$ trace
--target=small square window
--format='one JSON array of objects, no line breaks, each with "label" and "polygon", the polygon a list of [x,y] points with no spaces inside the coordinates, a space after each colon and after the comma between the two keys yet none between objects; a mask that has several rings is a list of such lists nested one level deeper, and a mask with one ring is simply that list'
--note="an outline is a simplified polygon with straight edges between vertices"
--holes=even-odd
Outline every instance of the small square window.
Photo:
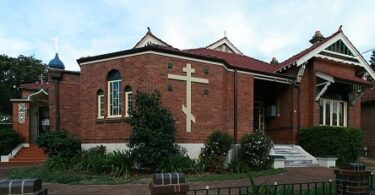
[{"label": "small square window", "polygon": [[170,83],[167,87],[168,91],[173,91],[173,87]]},{"label": "small square window", "polygon": [[168,69],[173,69],[173,64],[172,63],[168,63]]}]

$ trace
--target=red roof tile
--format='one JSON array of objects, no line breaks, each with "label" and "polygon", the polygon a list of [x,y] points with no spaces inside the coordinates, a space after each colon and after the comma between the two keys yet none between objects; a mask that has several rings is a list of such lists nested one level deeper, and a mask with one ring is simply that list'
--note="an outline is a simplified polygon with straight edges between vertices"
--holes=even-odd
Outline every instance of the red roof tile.
[{"label": "red roof tile", "polygon": [[271,73],[273,73],[274,67],[274,66],[265,62],[243,55],[219,51],[205,48],[198,48],[196,49],[192,49],[184,50],[184,52],[187,52],[192,54],[204,56],[217,58],[222,59],[226,61],[231,65],[235,67],[264,72]]}]

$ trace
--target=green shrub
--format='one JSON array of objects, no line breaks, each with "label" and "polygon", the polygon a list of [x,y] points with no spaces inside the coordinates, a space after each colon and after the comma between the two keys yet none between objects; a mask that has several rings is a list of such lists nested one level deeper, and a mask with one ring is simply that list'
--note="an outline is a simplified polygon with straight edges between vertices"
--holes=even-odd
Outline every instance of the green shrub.
[{"label": "green shrub", "polygon": [[72,163],[72,159],[68,158],[64,158],[60,156],[52,156],[50,157],[49,157],[45,163],[45,164],[48,168],[53,170],[68,169],[71,167]]},{"label": "green shrub", "polygon": [[241,160],[238,159],[233,161],[229,164],[229,170],[233,173],[248,173],[250,170],[249,166],[244,162]]},{"label": "green shrub", "polygon": [[20,136],[15,130],[11,129],[0,129],[0,155],[6,155],[10,153],[14,148],[15,147],[23,141]]},{"label": "green shrub", "polygon": [[80,141],[74,138],[68,131],[64,130],[55,130],[57,131],[53,131],[47,132],[41,135],[37,138],[36,142],[39,146],[40,147],[44,148],[45,152],[50,156],[59,156],[65,158],[70,158],[74,156],[80,152],[81,150],[81,146]]},{"label": "green shrub", "polygon": [[74,168],[77,170],[79,170],[92,173],[100,174],[105,172],[109,169],[108,164],[108,160],[105,147],[101,145],[101,146],[94,147],[89,149],[90,150],[82,151],[77,163]]},{"label": "green shrub", "polygon": [[137,92],[135,96],[135,104],[133,108],[130,112],[130,115],[126,122],[132,126],[132,133],[129,139],[129,147],[131,148],[132,156],[136,163],[137,168],[148,171],[153,171],[157,169],[163,158],[174,155],[178,153],[178,148],[174,145],[176,131],[175,122],[169,110],[161,105],[161,95],[156,91],[152,93]]},{"label": "green shrub", "polygon": [[264,133],[256,132],[255,133],[247,134],[242,137],[240,144],[240,159],[244,162],[250,167],[257,170],[266,168],[270,161],[270,159],[269,152],[273,145],[273,143],[270,138],[267,137]]},{"label": "green shrub", "polygon": [[108,157],[107,165],[111,170],[111,175],[115,177],[122,177],[128,178],[131,174],[131,172],[134,167],[134,162],[132,158],[131,159],[131,154],[129,150],[125,151],[115,151],[112,153],[108,154],[107,159]]},{"label": "green shrub", "polygon": [[357,160],[359,156],[362,149],[362,135],[360,129],[350,128],[335,127],[325,126],[317,126],[315,127],[308,128],[300,130],[298,137],[299,143],[304,149],[310,153],[315,156],[322,157],[330,157],[334,156],[338,158],[338,163],[349,162],[353,162]]},{"label": "green shrub", "polygon": [[196,169],[195,162],[195,161],[189,158],[186,154],[182,154],[178,153],[178,154],[173,155],[163,159],[160,163],[159,168],[158,166],[158,171],[163,172],[177,172],[188,173],[192,173],[196,172],[195,167]]},{"label": "green shrub", "polygon": [[204,161],[206,163],[206,167],[209,171],[213,171],[220,172],[224,167],[224,163],[225,157],[228,153],[228,152],[231,148],[233,141],[232,137],[227,134],[227,133],[219,131],[215,131],[208,137],[207,141],[204,145],[204,147],[201,152],[200,156]]}]

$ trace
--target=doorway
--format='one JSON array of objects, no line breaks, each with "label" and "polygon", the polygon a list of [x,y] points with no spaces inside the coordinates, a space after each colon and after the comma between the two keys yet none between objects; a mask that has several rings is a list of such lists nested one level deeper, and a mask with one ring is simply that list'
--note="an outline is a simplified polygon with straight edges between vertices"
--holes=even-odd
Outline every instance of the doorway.
[{"label": "doorway", "polygon": [[253,120],[254,128],[253,126],[254,132],[264,132],[265,128],[265,114],[264,116],[265,111],[264,102],[254,102],[254,107]]}]

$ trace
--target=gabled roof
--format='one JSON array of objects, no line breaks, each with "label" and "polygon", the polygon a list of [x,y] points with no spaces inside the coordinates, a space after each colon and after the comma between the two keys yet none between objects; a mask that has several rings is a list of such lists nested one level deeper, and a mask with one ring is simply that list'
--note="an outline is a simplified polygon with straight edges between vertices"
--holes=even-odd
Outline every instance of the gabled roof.
[{"label": "gabled roof", "polygon": [[[372,70],[367,62],[360,53],[348,39],[343,32],[340,26],[339,30],[328,37],[319,42],[313,44],[313,45],[297,54],[293,56],[276,66],[274,71],[276,72],[287,68],[292,65],[296,65],[297,67],[301,65],[309,60],[314,57],[318,57],[335,61],[342,63],[350,64],[362,67],[371,75],[371,77],[375,79],[375,74],[373,70]],[[340,40],[341,40],[348,50],[349,49],[353,56],[349,56],[328,51],[326,49],[335,43]],[[334,56],[339,56],[345,58],[349,57],[349,58],[357,60],[355,61],[350,61],[345,59],[341,59]],[[325,55],[321,53],[324,52],[331,55]]]},{"label": "gabled roof", "polygon": [[226,36],[213,43],[205,47],[208,49],[219,50],[221,50],[218,48],[223,47],[225,47],[229,49],[232,52],[236,54],[243,54],[240,50],[235,47],[233,43],[232,44]]},{"label": "gabled roof", "polygon": [[142,37],[140,41],[136,43],[136,45],[132,48],[138,48],[146,46],[150,44],[159,45],[167,47],[172,47],[172,46],[168,44],[159,38],[152,34],[150,28],[148,28],[148,30],[146,34]]},{"label": "gabled roof", "polygon": [[240,55],[238,54],[219,51],[205,48],[199,48],[195,49],[183,50],[186,52],[198,55],[212,57],[222,59],[226,61],[231,65],[238,68],[244,68],[242,69],[252,70],[271,73],[273,72],[274,66],[262,61],[249,57],[245,55]]}]

